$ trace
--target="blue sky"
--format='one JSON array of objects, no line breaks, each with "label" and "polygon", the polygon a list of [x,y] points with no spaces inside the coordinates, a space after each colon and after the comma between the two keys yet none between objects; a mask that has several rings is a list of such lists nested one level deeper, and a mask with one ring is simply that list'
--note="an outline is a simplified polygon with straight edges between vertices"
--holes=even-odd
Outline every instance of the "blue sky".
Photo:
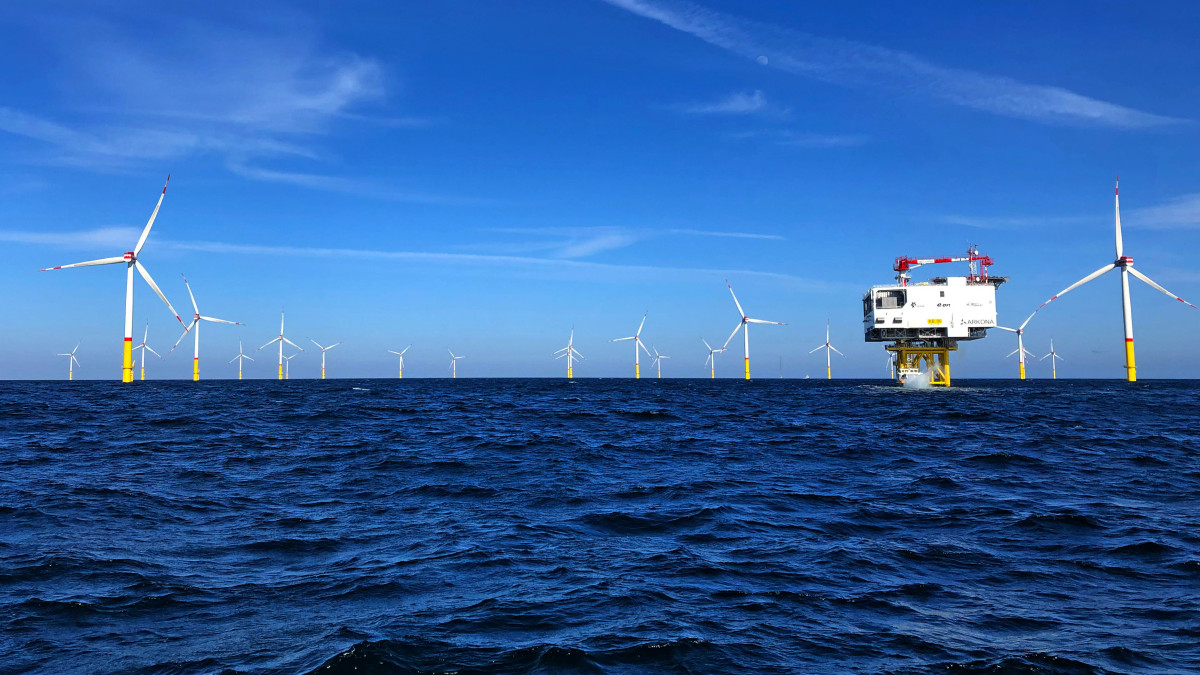
[{"label": "blue sky", "polygon": [[[64,378],[63,353],[80,341],[78,378],[117,379],[120,371],[124,276],[120,266],[37,273],[38,268],[115,255],[132,248],[169,172],[171,185],[141,259],[182,314],[191,313],[179,273],[187,274],[204,314],[247,324],[203,327],[202,377],[234,377],[238,339],[250,350],[276,336],[280,306],[287,306],[290,339],[345,343],[328,354],[331,376],[390,376],[396,363],[386,351],[410,345],[406,376],[445,376],[451,350],[464,355],[459,376],[556,376],[564,368],[550,356],[575,328],[579,377],[631,374],[630,344],[607,341],[630,334],[648,310],[644,340],[671,358],[665,376],[703,376],[706,340],[723,342],[739,320],[723,281],[730,279],[749,315],[790,324],[751,332],[755,375],[823,376],[824,358],[809,354],[831,320],[838,377],[883,375],[884,350],[862,340],[860,296],[870,285],[890,281],[894,257],[957,255],[973,242],[997,261],[991,273],[1013,278],[999,290],[1000,322],[1016,324],[1047,297],[1112,259],[1112,182],[1120,173],[1126,246],[1141,271],[1194,303],[1200,296],[1200,275],[1192,255],[1200,241],[1200,133],[1196,3],[895,4],[632,0],[527,1],[446,0],[435,3],[289,3],[185,7],[146,2],[4,4],[0,18],[0,289],[0,378]],[[1050,305],[1027,328],[1027,346],[1042,355],[1053,336],[1063,377],[1123,377],[1119,282],[1111,274]],[[1138,282],[1132,292],[1141,377],[1200,377],[1191,343],[1200,315]],[[956,377],[1013,377],[1014,336],[997,332],[954,356]],[[179,325],[139,278],[135,290],[135,333],[149,319],[151,345],[163,353],[180,335]],[[168,359],[147,365],[152,378],[190,377],[190,338]],[[250,377],[274,377],[274,358],[264,350],[245,366]],[[316,376],[320,359],[310,350],[292,362],[293,376]],[[740,353],[718,359],[718,375],[738,376]],[[927,275],[966,272],[958,265],[930,269]],[[1031,366],[1031,376],[1048,376],[1048,361]]]}]

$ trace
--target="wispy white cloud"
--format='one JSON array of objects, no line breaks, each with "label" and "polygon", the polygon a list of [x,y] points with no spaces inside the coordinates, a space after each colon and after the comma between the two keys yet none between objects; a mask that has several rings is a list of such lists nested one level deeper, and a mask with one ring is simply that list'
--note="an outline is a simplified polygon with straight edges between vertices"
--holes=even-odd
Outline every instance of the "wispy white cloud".
[{"label": "wispy white cloud", "polygon": [[1040,122],[1130,128],[1152,127],[1184,121],[1099,100],[1058,87],[1025,83],[1015,79],[938,65],[911,54],[854,41],[824,37],[742,19],[681,0],[603,0],[612,5],[692,35],[711,44],[764,65],[806,77],[840,85],[876,89],[908,95],[922,95],[956,105],[1005,116]]},{"label": "wispy white cloud", "polygon": [[535,235],[539,238],[533,241],[490,243],[481,245],[492,251],[519,252],[523,253],[542,252],[553,258],[570,259],[584,258],[604,252],[628,247],[655,238],[665,236],[696,236],[767,240],[783,240],[782,236],[767,234],[725,232],[678,228],[665,230],[606,226],[596,227],[499,228],[492,231],[509,234]]},{"label": "wispy white cloud", "polygon": [[678,106],[679,111],[693,115],[749,115],[753,114],[780,117],[785,116],[790,112],[788,108],[770,103],[760,89],[752,92],[737,92],[715,101],[690,103]]},{"label": "wispy white cloud", "polygon": [[[55,36],[67,66],[59,70],[60,87],[71,92],[72,100],[49,113],[0,106],[0,131],[38,142],[19,149],[21,160],[33,164],[76,167],[111,173],[205,156],[219,157],[236,174],[249,179],[400,201],[457,203],[470,200],[390,187],[314,171],[326,157],[322,142],[342,125],[367,124],[391,129],[420,128],[434,122],[423,118],[371,114],[371,106],[387,98],[385,69],[376,59],[323,47],[314,31],[303,22],[285,22],[271,29],[245,29],[190,20],[173,25],[170,40],[145,40],[112,22],[90,16],[67,19],[76,22]],[[87,41],[68,38],[86,31]],[[105,101],[101,108],[90,101]]]},{"label": "wispy white cloud", "polygon": [[1094,219],[1084,216],[976,216],[952,214],[934,218],[936,221],[946,225],[970,227],[981,229],[1014,230],[1065,226],[1081,224]]},{"label": "wispy white cloud", "polygon": [[[582,273],[589,278],[601,281],[626,281],[633,275],[680,278],[746,276],[766,277],[816,290],[845,290],[849,285],[837,282],[809,279],[785,273],[731,268],[700,268],[602,263],[554,257],[340,248],[264,245],[206,241],[173,240],[160,238],[153,243],[156,252],[179,251],[258,256],[391,260],[447,266],[495,267]],[[103,228],[94,230],[56,233],[52,234],[24,231],[0,230],[0,241],[71,248],[89,245],[120,248],[128,245],[131,236],[135,241],[139,233],[136,228]]]},{"label": "wispy white cloud", "polygon": [[759,139],[781,146],[809,148],[850,148],[865,145],[871,141],[870,137],[860,134],[834,134],[807,132],[783,129],[766,129],[740,132],[730,135],[735,139]]},{"label": "wispy white cloud", "polygon": [[1177,197],[1158,205],[1132,209],[1128,210],[1123,217],[1123,224],[1150,229],[1180,229],[1200,227],[1200,192]]}]

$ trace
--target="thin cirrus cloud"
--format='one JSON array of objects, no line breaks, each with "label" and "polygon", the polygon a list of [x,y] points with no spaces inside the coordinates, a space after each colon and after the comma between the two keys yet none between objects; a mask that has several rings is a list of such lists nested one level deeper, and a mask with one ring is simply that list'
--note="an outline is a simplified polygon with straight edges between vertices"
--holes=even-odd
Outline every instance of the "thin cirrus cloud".
[{"label": "thin cirrus cloud", "polygon": [[492,231],[507,234],[532,235],[539,237],[534,240],[515,242],[490,243],[485,246],[491,251],[502,251],[508,253],[528,253],[541,252],[555,259],[577,259],[591,256],[604,252],[628,247],[647,240],[666,235],[730,238],[757,240],[783,240],[781,235],[711,231],[680,228],[661,230],[605,226],[601,227],[499,228]]},{"label": "thin cirrus cloud", "polygon": [[678,106],[678,110],[684,113],[692,115],[753,115],[784,116],[789,113],[789,109],[770,103],[760,89],[752,92],[736,92],[718,100],[706,102],[696,102]]},{"label": "thin cirrus cloud", "polygon": [[[731,275],[765,277],[815,290],[839,290],[846,284],[810,279],[784,273],[741,269],[719,269],[604,263],[559,257],[416,251],[264,245],[206,241],[160,239],[155,242],[155,249],[161,252],[178,251],[257,256],[335,258],[359,260],[395,260],[455,267],[496,267],[506,269],[568,273],[592,281],[627,282],[632,276],[692,280],[698,277],[727,276]],[[0,230],[0,242],[40,245],[72,249],[102,247],[123,248],[139,235],[140,229],[131,227],[108,227],[91,230],[51,233],[10,230]]]},{"label": "thin cirrus cloud", "polygon": [[[1200,228],[1200,193],[1192,193],[1169,199],[1161,203],[1144,207],[1122,209],[1122,226],[1126,229],[1151,229],[1160,230]],[[1113,215],[1111,211],[1106,211],[1102,214],[1091,215],[1039,216],[977,216],[953,214],[937,217],[942,224],[988,229],[1012,230],[1083,225],[1091,223],[1111,228]]]},{"label": "thin cirrus cloud", "polygon": [[925,96],[948,103],[998,115],[1046,123],[1105,126],[1119,128],[1147,128],[1186,121],[1094,99],[1059,87],[1026,83],[1010,78],[939,65],[911,54],[854,41],[824,37],[746,20],[682,0],[603,0],[612,5],[686,33],[735,54],[790,73],[838,85]]},{"label": "thin cirrus cloud", "polygon": [[[365,124],[396,129],[420,128],[432,122],[418,117],[389,117],[364,114],[363,107],[386,100],[385,74],[379,62],[359,55],[320,48],[316,37],[303,30],[273,34],[193,21],[173,29],[170,42],[138,40],[121,27],[89,17],[63,28],[59,46],[70,67],[63,69],[61,85],[75,97],[53,113],[33,112],[13,106],[0,107],[0,131],[37,142],[21,156],[28,163],[112,172],[136,169],[150,163],[210,156],[220,159],[232,173],[254,180],[401,201],[428,203],[455,203],[467,200],[312,172],[327,157],[322,142],[336,132],[338,125]],[[72,40],[70,34],[87,32],[87,41]],[[104,107],[93,106],[91,101],[104,101]]]}]

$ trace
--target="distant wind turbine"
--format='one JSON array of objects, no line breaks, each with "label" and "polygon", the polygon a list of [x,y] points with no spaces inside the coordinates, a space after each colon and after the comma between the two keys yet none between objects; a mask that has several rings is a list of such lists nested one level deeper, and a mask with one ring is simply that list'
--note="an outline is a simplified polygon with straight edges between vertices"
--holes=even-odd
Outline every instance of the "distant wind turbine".
[{"label": "distant wind turbine", "polygon": [[284,379],[290,379],[290,360],[299,355],[297,353],[292,355],[283,357],[285,365]]},{"label": "distant wind turbine", "polygon": [[656,348],[653,350],[654,354],[653,363],[657,368],[657,378],[661,380],[661,364],[663,359],[669,359],[669,356],[659,354]]},{"label": "distant wind turbine", "polygon": [[134,350],[142,350],[140,356],[140,377],[141,381],[145,381],[145,354],[147,350],[152,353],[161,360],[162,356],[148,346],[147,342],[148,336],[148,321],[147,321],[144,335],[143,342],[133,347]]},{"label": "distant wind turbine", "polygon": [[1057,354],[1054,348],[1053,341],[1051,338],[1050,345],[1050,349],[1049,353],[1039,359],[1043,360],[1047,358],[1051,358],[1052,368],[1052,379],[1056,379],[1056,360],[1062,360],[1062,357]]},{"label": "distant wind turbine", "polygon": [[411,348],[410,344],[409,346],[402,350],[398,352],[393,350],[388,350],[388,352],[397,355],[399,360],[398,375],[398,379],[402,379],[403,375],[404,359],[404,354]]},{"label": "distant wind turbine", "polygon": [[1018,355],[1019,373],[1019,379],[1023,380],[1026,379],[1026,356],[1033,356],[1023,345],[1023,334],[1024,330],[1036,313],[1036,310],[1023,321],[1016,329],[997,325],[998,329],[1014,333],[1017,335],[1017,349],[1009,353],[1005,358],[1011,357],[1014,353]]},{"label": "distant wind turbine", "polygon": [[242,369],[243,361],[247,359],[253,361],[254,359],[243,353],[242,341],[239,340],[239,350],[238,355],[231,359],[230,364],[234,361],[238,361],[238,379],[242,381],[243,377]]},{"label": "distant wind turbine", "polygon": [[280,335],[257,349],[256,352],[261,350],[270,345],[279,342],[278,354],[279,358],[278,365],[278,377],[281,381],[285,377],[284,368],[283,344],[286,343],[304,352],[304,350],[284,336],[284,322],[285,316],[284,311],[281,307],[281,322]]},{"label": "distant wind turbine", "polygon": [[325,356],[326,352],[341,344],[341,342],[335,343],[327,347],[321,345],[311,338],[308,339],[321,350],[321,378],[322,380],[326,379],[326,361]]},{"label": "distant wind turbine", "polygon": [[722,350],[724,350],[735,336],[739,330],[743,330],[744,334],[744,357],[745,377],[746,381],[750,379],[748,325],[752,323],[772,325],[788,325],[785,323],[749,318],[745,313],[737,299],[727,279],[727,285],[731,293],[741,319],[738,325],[731,334],[723,346]]},{"label": "distant wind turbine", "polygon": [[648,316],[648,310],[644,315],[639,327],[633,336],[613,339],[609,342],[615,342],[631,340],[635,342],[635,379],[640,379],[640,371],[639,348],[647,353],[648,356],[651,356],[650,352],[644,345],[640,339],[640,334]]},{"label": "distant wind turbine", "polygon": [[[128,383],[133,381],[132,342],[133,318],[133,273],[135,268],[182,325],[182,320],[138,258],[157,216],[167,189],[167,183],[164,187],[156,205],[133,250],[126,252],[121,256],[106,258],[48,268],[39,271],[56,270],[77,267],[123,263],[127,264],[122,377],[122,382]],[[166,181],[169,185],[170,175]]]},{"label": "distant wind turbine", "polygon": [[554,352],[556,360],[566,357],[567,361],[567,379],[573,379],[573,360],[576,358],[583,360],[584,357],[573,347],[573,328],[570,333],[567,346]]},{"label": "distant wind turbine", "polygon": [[846,356],[830,344],[830,324],[827,320],[826,340],[824,344],[817,347],[810,351],[809,354],[812,354],[822,349],[826,349],[827,359],[827,379],[831,379],[831,353],[835,352],[844,357]]},{"label": "distant wind turbine", "polygon": [[193,381],[199,381],[199,349],[200,321],[204,321],[236,325],[245,325],[237,322],[209,317],[200,315],[198,309],[194,295],[186,278],[181,274],[188,291],[194,310],[194,318],[188,326],[185,326],[185,332],[179,339],[171,349],[173,352],[190,330],[194,338]]},{"label": "distant wind turbine", "polygon": [[58,354],[58,356],[64,356],[68,357],[69,369],[69,381],[73,381],[73,366],[79,363],[75,356],[76,351],[80,347],[78,342],[76,346],[71,352],[67,353]]},{"label": "distant wind turbine", "polygon": [[467,357],[463,356],[458,356],[454,355],[452,351],[448,350],[452,358],[450,369],[452,373],[452,378],[456,378],[456,361]]},{"label": "distant wind turbine", "polygon": [[708,350],[708,354],[705,365],[710,367],[710,379],[715,379],[715,354],[724,352],[726,348],[715,349],[711,347],[707,341],[702,338],[702,341]]}]

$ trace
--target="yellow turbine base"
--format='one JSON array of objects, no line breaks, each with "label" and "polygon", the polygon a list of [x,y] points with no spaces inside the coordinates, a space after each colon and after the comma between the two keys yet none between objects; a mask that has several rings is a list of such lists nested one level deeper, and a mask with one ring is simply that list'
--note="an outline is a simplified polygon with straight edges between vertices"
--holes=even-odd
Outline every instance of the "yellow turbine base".
[{"label": "yellow turbine base", "polygon": [[635,379],[640,379],[640,364],[635,364]]},{"label": "yellow turbine base", "polygon": [[322,380],[326,379],[325,370],[323,367],[321,373],[321,378]]},{"label": "yellow turbine base", "polygon": [[751,379],[750,372],[749,358],[748,357],[744,359],[745,377],[746,381]]},{"label": "yellow turbine base", "polygon": [[403,370],[400,370],[398,375],[398,379],[402,379],[403,376],[402,371]]},{"label": "yellow turbine base", "polygon": [[1026,372],[1025,365],[1022,361],[1019,365],[1019,378],[1022,380],[1026,379]]},{"label": "yellow turbine base", "polygon": [[567,378],[569,379],[573,379],[573,368],[568,368],[567,374]]},{"label": "yellow turbine base", "polygon": [[1132,382],[1136,381],[1136,366],[1134,344],[1133,339],[1127,339],[1125,344],[1127,376],[1127,381]]},{"label": "yellow turbine base", "polygon": [[132,343],[132,337],[124,337],[123,353],[122,382],[129,383],[133,381]]},{"label": "yellow turbine base", "polygon": [[710,379],[715,379],[715,366],[711,369],[710,374]]},{"label": "yellow turbine base", "polygon": [[143,366],[140,370],[140,378],[143,382],[145,379],[145,373],[144,368]]},{"label": "yellow turbine base", "polygon": [[831,380],[831,367],[827,366],[827,379]]},{"label": "yellow turbine base", "polygon": [[243,372],[239,371],[239,375],[238,379],[239,381],[242,380],[242,373]]},{"label": "yellow turbine base", "polygon": [[278,378],[279,380],[283,380],[284,379],[283,366],[279,364]]},{"label": "yellow turbine base", "polygon": [[199,381],[199,375],[198,358],[194,358],[193,371],[193,381]]},{"label": "yellow turbine base", "polygon": [[69,381],[73,381],[73,372],[71,371],[69,371]]}]

